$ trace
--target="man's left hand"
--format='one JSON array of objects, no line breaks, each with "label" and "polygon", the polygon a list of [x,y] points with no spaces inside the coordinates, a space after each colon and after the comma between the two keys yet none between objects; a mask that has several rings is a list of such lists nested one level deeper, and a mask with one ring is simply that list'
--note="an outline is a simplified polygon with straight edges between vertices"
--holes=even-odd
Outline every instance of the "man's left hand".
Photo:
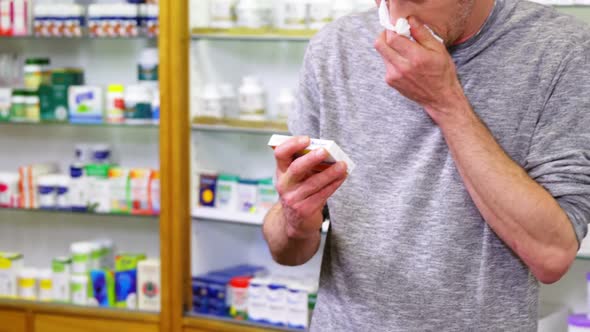
[{"label": "man's left hand", "polygon": [[437,41],[424,24],[414,17],[409,17],[412,35],[416,42],[390,31],[384,31],[375,42],[375,47],[382,57],[386,66],[386,81],[388,85],[394,88],[406,97],[421,105],[435,121],[441,116],[445,115],[455,109],[458,102],[462,103],[466,101],[461,85],[457,76],[455,65],[444,44]]}]

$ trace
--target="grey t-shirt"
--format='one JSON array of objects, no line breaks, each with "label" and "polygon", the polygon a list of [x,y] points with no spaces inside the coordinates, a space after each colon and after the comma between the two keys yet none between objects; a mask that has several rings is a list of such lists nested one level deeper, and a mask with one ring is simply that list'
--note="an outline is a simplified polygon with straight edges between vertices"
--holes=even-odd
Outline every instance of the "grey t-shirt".
[{"label": "grey t-shirt", "polygon": [[[313,331],[535,331],[537,324],[538,282],[523,263],[486,224],[465,188],[440,130],[418,104],[405,98],[384,82],[384,64],[372,45],[380,30],[376,10],[343,18],[326,27],[309,44],[301,74],[298,108],[289,120],[292,133],[335,140],[358,165],[347,181],[328,202],[332,222],[324,255],[317,306],[312,322]],[[450,50],[463,87],[474,109],[509,155],[557,199],[570,218],[579,241],[586,235],[590,212],[590,66],[589,28],[547,7],[516,0],[498,0],[492,13],[478,35]]]}]

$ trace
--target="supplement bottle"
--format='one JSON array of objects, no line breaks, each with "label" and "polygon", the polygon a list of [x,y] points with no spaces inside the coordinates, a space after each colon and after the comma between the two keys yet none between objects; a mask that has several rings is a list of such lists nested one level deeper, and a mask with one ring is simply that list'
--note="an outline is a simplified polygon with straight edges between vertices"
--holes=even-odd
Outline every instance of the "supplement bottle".
[{"label": "supplement bottle", "polygon": [[207,84],[203,90],[201,97],[201,108],[199,116],[208,118],[221,119],[223,116],[223,100],[217,85],[213,84]]},{"label": "supplement bottle", "polygon": [[263,0],[240,0],[236,10],[237,14],[237,23],[238,27],[255,29],[266,28],[270,27],[272,14],[272,5],[269,1]]},{"label": "supplement bottle", "polygon": [[38,300],[37,270],[32,268],[24,268],[19,271],[18,276],[18,290],[19,298],[25,300]]},{"label": "supplement bottle", "polygon": [[124,96],[124,86],[115,84],[108,86],[106,101],[107,99],[106,112],[106,119],[108,123],[115,123],[119,124],[124,122],[125,103]]},{"label": "supplement bottle", "polygon": [[50,62],[49,58],[30,58],[25,60],[24,73],[24,80],[26,88],[32,90],[37,90],[44,80],[44,73],[48,70]]},{"label": "supplement bottle", "polygon": [[235,11],[236,10],[235,6],[236,0],[211,0],[209,8],[210,20],[210,27],[215,28],[226,29],[234,27],[236,18]]},{"label": "supplement bottle", "polygon": [[258,78],[253,76],[243,77],[242,85],[239,90],[239,99],[240,119],[247,121],[266,121],[266,95],[264,89],[260,83]]}]

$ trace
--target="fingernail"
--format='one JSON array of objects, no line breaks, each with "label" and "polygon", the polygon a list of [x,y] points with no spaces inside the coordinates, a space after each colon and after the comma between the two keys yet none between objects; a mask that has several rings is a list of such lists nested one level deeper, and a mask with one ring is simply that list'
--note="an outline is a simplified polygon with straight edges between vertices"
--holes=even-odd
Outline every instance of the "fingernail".
[{"label": "fingernail", "polygon": [[298,140],[298,143],[301,144],[307,144],[308,140],[308,137],[304,136],[302,138],[301,136]]},{"label": "fingernail", "polygon": [[336,170],[339,172],[344,171],[346,168],[346,164],[343,162],[338,162],[336,165]]}]

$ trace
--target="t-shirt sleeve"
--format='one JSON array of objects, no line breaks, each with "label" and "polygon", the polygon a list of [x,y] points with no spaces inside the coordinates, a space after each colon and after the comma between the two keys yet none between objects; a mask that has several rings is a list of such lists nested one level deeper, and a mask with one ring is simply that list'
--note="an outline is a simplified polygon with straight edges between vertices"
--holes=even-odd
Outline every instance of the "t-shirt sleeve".
[{"label": "t-shirt sleeve", "polygon": [[309,136],[312,138],[319,138],[320,134],[319,116],[320,112],[320,97],[318,81],[314,67],[313,43],[310,43],[305,53],[302,69],[300,70],[299,81],[295,110],[289,115],[288,123],[291,134],[296,136],[303,135]]},{"label": "t-shirt sleeve", "polygon": [[540,116],[532,140],[529,154],[525,163],[525,168],[531,177],[550,192],[566,213],[572,224],[579,242],[586,236],[590,219],[590,81],[590,66],[587,47],[574,53],[569,59],[565,59],[551,91]]}]

